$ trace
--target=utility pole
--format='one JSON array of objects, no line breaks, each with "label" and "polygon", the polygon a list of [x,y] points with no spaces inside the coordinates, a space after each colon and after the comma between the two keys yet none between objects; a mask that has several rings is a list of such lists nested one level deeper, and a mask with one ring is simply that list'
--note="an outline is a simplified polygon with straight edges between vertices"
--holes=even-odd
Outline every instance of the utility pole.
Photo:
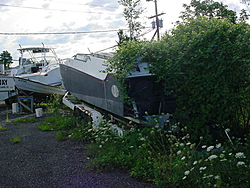
[{"label": "utility pole", "polygon": [[155,7],[156,21],[156,25],[157,31],[156,29],[157,35],[157,40],[161,39],[160,38],[159,29],[159,20],[158,15],[157,4],[157,0],[153,0],[155,1]]},{"label": "utility pole", "polygon": [[156,33],[153,35],[156,36],[154,35],[157,34],[157,40],[161,39],[160,38],[160,34],[159,29],[160,29],[159,22],[159,16],[165,14],[165,13],[158,14],[157,4],[157,0],[146,0],[147,2],[152,1],[154,1],[155,5],[155,16],[148,17],[150,18],[150,19],[155,17],[156,19]]}]

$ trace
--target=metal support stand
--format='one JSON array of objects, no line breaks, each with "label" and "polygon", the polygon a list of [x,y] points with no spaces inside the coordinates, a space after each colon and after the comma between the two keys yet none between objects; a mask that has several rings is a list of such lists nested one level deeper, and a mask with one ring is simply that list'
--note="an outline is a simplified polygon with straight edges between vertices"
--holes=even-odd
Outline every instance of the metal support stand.
[{"label": "metal support stand", "polygon": [[34,98],[31,96],[19,96],[18,99],[18,103],[20,107],[20,110],[22,113],[23,109],[23,108],[31,112],[32,114],[34,111]]}]

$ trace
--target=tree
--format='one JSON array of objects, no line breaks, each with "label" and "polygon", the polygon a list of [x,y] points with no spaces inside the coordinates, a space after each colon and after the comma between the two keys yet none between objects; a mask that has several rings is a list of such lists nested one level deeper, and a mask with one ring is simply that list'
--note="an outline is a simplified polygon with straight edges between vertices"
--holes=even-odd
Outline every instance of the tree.
[{"label": "tree", "polygon": [[117,42],[118,46],[121,46],[122,43],[126,41],[129,41],[130,38],[126,35],[125,35],[123,30],[121,29],[119,29],[118,33],[117,31],[119,41]]},{"label": "tree", "polygon": [[9,67],[12,62],[12,57],[10,53],[6,50],[7,51],[3,51],[0,55],[0,62],[2,65],[3,63],[5,68],[9,68]]},{"label": "tree", "polygon": [[229,128],[234,131],[241,132],[239,130],[250,131],[250,110],[249,106],[250,98],[250,89],[249,85],[250,81],[250,68],[249,39],[250,35],[249,30],[249,25],[244,23],[238,24],[234,24],[228,20],[200,17],[201,18],[191,20],[187,23],[180,24],[172,31],[171,35],[167,35],[162,41],[168,49],[164,52],[165,61],[158,62],[154,61],[153,66],[153,72],[165,80],[166,86],[172,89],[178,99],[178,113],[188,115],[189,119],[188,122],[190,130],[197,136],[211,135],[211,130]]},{"label": "tree", "polygon": [[128,22],[130,35],[130,40],[134,40],[136,37],[136,36],[140,34],[141,28],[141,24],[138,20],[140,16],[140,15],[143,11],[142,7],[140,5],[140,0],[120,0],[119,3],[125,7],[123,13],[124,16],[127,22]]},{"label": "tree", "polygon": [[180,18],[181,18],[183,22],[187,22],[190,18],[197,18],[201,16],[204,16],[210,19],[213,18],[221,19],[225,18],[230,20],[232,23],[236,23],[237,19],[237,16],[235,11],[231,10],[229,10],[227,5],[223,5],[223,3],[219,2],[215,2],[212,0],[191,0],[191,1],[190,5],[184,4],[183,6],[185,9],[185,11],[182,11],[181,14]]},{"label": "tree", "polygon": [[249,18],[250,15],[249,15],[245,9],[242,9],[240,13],[240,16],[238,20],[239,20],[239,22],[243,23],[247,23],[246,22]]}]

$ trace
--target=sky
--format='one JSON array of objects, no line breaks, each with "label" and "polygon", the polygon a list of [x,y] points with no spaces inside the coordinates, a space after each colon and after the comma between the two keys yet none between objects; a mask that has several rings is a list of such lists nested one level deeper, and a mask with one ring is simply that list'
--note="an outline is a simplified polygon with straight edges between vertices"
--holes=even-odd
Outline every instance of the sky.
[{"label": "sky", "polygon": [[[95,52],[112,47],[117,44],[118,39],[117,32],[118,29],[128,29],[128,25],[123,15],[124,6],[119,5],[118,0],[30,0],[0,0],[0,52],[7,50],[12,56],[14,60],[18,60],[20,55],[18,51],[19,43],[23,47],[42,47],[42,42],[47,47],[54,47],[58,57],[62,59],[71,57],[77,53],[84,53]],[[184,3],[189,4],[192,0],[157,0],[158,13],[166,13],[159,18],[163,20],[163,26],[160,30],[161,35],[172,28],[180,15],[180,12],[184,10],[182,6]],[[145,8],[144,13],[140,16],[140,20],[145,28],[142,32],[144,34],[141,38],[151,39],[156,31],[151,28],[151,22],[154,20],[147,18],[155,14],[155,3],[152,1],[141,0],[142,7]],[[244,9],[250,10],[245,4],[239,3],[243,0],[213,0],[220,1],[236,12]],[[66,32],[82,32],[75,34],[53,34],[56,33],[64,33]],[[35,35],[31,33],[53,33],[49,34]],[[17,33],[22,33],[22,35],[15,35]],[[23,35],[25,33],[30,35]],[[107,51],[113,51],[111,49]]]}]

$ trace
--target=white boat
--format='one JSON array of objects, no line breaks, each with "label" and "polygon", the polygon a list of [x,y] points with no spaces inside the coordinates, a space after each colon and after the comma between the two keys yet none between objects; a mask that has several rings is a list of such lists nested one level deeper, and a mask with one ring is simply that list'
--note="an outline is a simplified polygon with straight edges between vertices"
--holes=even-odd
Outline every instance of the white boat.
[{"label": "white boat", "polygon": [[[22,56],[19,59],[19,66],[11,70],[11,76],[15,77],[14,82],[15,80],[15,86],[20,90],[32,92],[47,93],[52,93],[58,90],[55,90],[51,87],[51,91],[49,92],[48,91],[49,86],[54,86],[60,86],[62,82],[61,80],[60,67],[59,69],[60,60],[57,56],[53,48],[44,47],[44,44],[43,47],[34,47],[22,48],[21,45],[19,50]],[[43,87],[46,85],[47,87]],[[60,92],[61,94],[61,89]]]},{"label": "white boat", "polygon": [[28,79],[16,77],[14,78],[15,84],[16,85],[18,85],[18,87],[25,91],[28,91],[41,94],[48,94],[46,95],[55,94],[64,95],[66,92],[66,90],[62,88],[55,86],[45,84],[34,81]]},{"label": "white boat", "polygon": [[0,78],[0,101],[2,101],[12,97],[16,95],[17,95],[17,91],[15,90],[15,86],[14,77],[9,76],[5,75],[1,75]]}]

